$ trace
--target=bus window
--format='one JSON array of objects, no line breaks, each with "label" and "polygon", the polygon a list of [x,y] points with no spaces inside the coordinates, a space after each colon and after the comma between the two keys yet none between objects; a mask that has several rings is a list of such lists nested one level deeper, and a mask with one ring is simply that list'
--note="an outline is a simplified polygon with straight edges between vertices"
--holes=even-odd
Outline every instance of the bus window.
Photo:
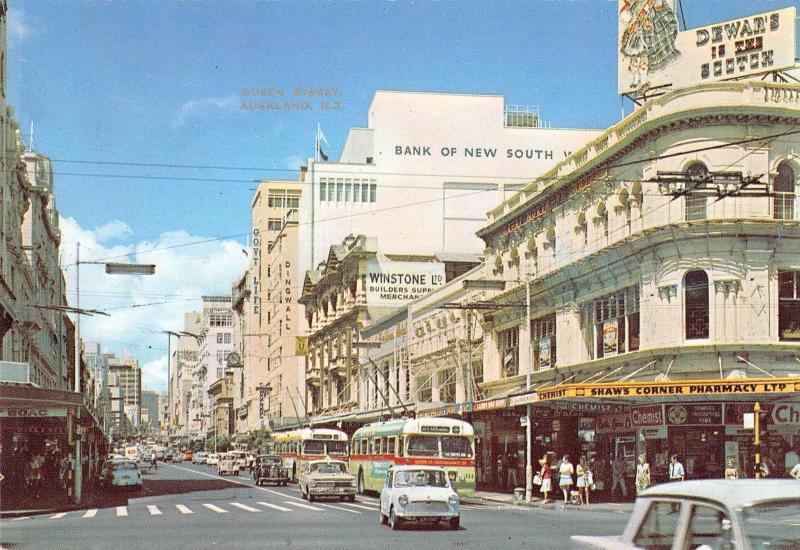
[{"label": "bus window", "polygon": [[402,457],[404,456],[404,445],[405,441],[401,436],[399,439],[399,445],[397,451],[397,456]]},{"label": "bus window", "polygon": [[441,440],[442,446],[442,457],[451,457],[468,458],[472,456],[472,451],[470,442],[466,437],[450,436],[442,436]]},{"label": "bus window", "polygon": [[413,435],[408,438],[408,456],[437,456],[439,452],[438,447],[438,437]]},{"label": "bus window", "polygon": [[380,455],[384,454],[384,438],[378,438],[376,441],[377,449],[376,454]]},{"label": "bus window", "polygon": [[365,455],[369,454],[368,445],[368,440],[366,439],[362,439],[360,443],[361,443],[361,455]]},{"label": "bus window", "polygon": [[347,442],[343,441],[330,441],[326,443],[327,450],[327,454],[332,455],[339,455],[337,456],[347,455]]},{"label": "bus window", "polygon": [[396,453],[395,446],[396,448],[396,438],[393,436],[387,438],[387,445],[386,454],[388,454],[394,456]]},{"label": "bus window", "polygon": [[323,455],[325,451],[325,444],[323,441],[309,440],[304,442],[303,454],[310,455]]}]

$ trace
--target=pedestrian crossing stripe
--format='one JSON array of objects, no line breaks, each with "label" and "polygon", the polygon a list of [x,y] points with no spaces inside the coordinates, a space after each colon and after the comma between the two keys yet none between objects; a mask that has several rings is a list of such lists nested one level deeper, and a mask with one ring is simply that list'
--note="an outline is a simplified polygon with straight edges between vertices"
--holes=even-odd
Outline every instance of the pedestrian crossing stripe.
[{"label": "pedestrian crossing stripe", "polygon": [[292,511],[291,509],[280,506],[273,504],[261,501],[258,501],[257,504],[261,505],[268,508],[274,509],[279,511],[288,512]]},{"label": "pedestrian crossing stripe", "polygon": [[301,503],[290,501],[285,501],[284,503],[289,505],[316,511],[325,511],[321,508],[320,508],[308,505]]},{"label": "pedestrian crossing stripe", "polygon": [[328,508],[330,508],[347,512],[357,514],[362,513],[355,510],[353,510],[334,505],[319,503],[318,503],[320,507],[321,506]]},{"label": "pedestrian crossing stripe", "polygon": [[231,505],[246,511],[251,512],[261,512],[261,510],[251,507],[241,503],[236,502],[232,502]]},{"label": "pedestrian crossing stripe", "polygon": [[99,509],[91,509],[85,512],[85,514],[81,517],[86,518],[92,518],[97,514],[98,510]]},{"label": "pedestrian crossing stripe", "polygon": [[50,517],[50,519],[59,519],[67,515],[67,512],[61,512],[63,513],[58,513]]},{"label": "pedestrian crossing stripe", "polygon": [[128,516],[128,512],[126,507],[124,506],[119,506],[117,507],[116,508],[116,515],[119,517],[123,517]]},{"label": "pedestrian crossing stripe", "polygon": [[204,502],[203,506],[209,509],[218,513],[228,513],[228,511],[213,504],[205,503]]},{"label": "pedestrian crossing stripe", "polygon": [[177,504],[176,507],[181,513],[186,515],[191,514],[195,513],[194,512],[184,505],[180,504]]},{"label": "pedestrian crossing stripe", "polygon": [[341,503],[346,506],[360,509],[370,511],[375,511],[375,508],[370,508],[362,505],[349,503]]},{"label": "pedestrian crossing stripe", "polygon": [[159,510],[157,506],[153,505],[147,505],[147,508],[151,515],[162,515],[162,512]]}]

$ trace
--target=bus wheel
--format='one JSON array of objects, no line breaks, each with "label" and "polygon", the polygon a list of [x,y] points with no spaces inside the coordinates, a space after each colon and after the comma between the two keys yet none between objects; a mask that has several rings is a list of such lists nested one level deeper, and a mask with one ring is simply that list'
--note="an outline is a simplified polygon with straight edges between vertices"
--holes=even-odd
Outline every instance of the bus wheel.
[{"label": "bus wheel", "polygon": [[365,492],[363,474],[363,470],[360,469],[358,474],[358,478],[357,485],[358,485],[357,490],[359,494],[364,495]]}]

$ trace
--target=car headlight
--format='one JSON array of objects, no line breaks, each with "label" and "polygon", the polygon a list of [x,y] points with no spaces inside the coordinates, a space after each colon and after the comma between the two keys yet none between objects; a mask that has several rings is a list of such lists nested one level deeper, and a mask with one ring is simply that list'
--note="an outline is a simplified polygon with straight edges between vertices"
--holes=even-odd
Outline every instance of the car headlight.
[{"label": "car headlight", "polygon": [[454,494],[451,494],[448,499],[449,504],[453,505],[457,505],[459,503],[459,499],[458,495]]},{"label": "car headlight", "polygon": [[403,494],[401,494],[398,499],[398,503],[401,507],[405,508],[408,504],[409,500],[407,495]]}]

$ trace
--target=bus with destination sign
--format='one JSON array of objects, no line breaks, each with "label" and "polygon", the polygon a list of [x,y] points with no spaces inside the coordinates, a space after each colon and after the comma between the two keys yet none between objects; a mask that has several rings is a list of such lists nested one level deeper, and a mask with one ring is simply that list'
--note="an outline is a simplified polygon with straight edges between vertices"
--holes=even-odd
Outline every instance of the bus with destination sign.
[{"label": "bus with destination sign", "polygon": [[306,428],[302,429],[275,433],[271,436],[274,452],[281,457],[284,466],[289,473],[293,481],[297,481],[297,474],[301,471],[304,464],[309,461],[323,459],[327,457],[343,460],[347,460],[348,448],[348,437],[344,432],[332,429],[316,428]]},{"label": "bus with destination sign", "polygon": [[452,485],[461,495],[475,492],[475,458],[474,431],[472,425],[460,420],[448,418],[427,418],[399,419],[373,423],[358,429],[351,438],[350,471],[356,478],[359,494],[368,491],[380,492],[390,465],[427,465],[440,466],[447,470]]}]

